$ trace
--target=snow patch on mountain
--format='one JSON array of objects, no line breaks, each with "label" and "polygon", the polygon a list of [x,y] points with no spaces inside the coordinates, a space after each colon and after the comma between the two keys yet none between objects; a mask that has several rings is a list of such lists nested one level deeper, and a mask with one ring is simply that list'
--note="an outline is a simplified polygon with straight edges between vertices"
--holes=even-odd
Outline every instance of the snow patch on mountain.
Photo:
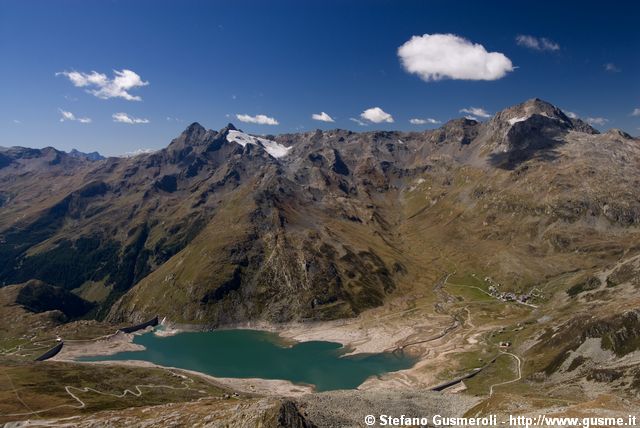
[{"label": "snow patch on mountain", "polygon": [[244,147],[248,144],[250,144],[262,147],[268,154],[275,158],[280,158],[285,156],[288,154],[292,147],[287,147],[281,144],[271,140],[254,136],[235,130],[230,130],[227,135],[227,141],[237,143]]},{"label": "snow patch on mountain", "polygon": [[530,116],[525,116],[523,117],[517,117],[509,119],[508,121],[510,125],[514,125],[516,123],[524,121],[528,119],[529,117]]}]

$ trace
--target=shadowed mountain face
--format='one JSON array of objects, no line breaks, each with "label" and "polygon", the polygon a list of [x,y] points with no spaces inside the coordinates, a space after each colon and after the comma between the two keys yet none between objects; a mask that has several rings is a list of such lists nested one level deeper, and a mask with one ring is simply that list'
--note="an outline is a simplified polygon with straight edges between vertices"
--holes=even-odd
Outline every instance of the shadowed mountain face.
[{"label": "shadowed mountain face", "polygon": [[430,285],[415,282],[415,277],[432,278],[461,266],[487,273],[515,287],[530,286],[565,271],[605,265],[636,246],[640,216],[640,142],[619,131],[602,134],[537,98],[504,110],[485,123],[458,118],[433,131],[356,133],[344,130],[320,131],[258,138],[242,134],[231,125],[214,132],[194,123],[162,151],[128,158],[89,159],[51,149],[0,148],[0,285],[38,279],[99,304],[98,316],[118,320],[140,320],[158,314],[174,321],[215,325],[254,320],[278,321],[348,317],[382,304],[388,295],[421,288],[430,293]]}]

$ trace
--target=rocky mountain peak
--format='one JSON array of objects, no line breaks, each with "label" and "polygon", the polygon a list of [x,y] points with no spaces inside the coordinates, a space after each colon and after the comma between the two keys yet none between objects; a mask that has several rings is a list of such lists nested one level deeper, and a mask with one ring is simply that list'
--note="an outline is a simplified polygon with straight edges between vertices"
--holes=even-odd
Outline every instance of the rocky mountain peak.
[{"label": "rocky mountain peak", "polygon": [[434,130],[430,138],[436,143],[455,142],[461,144],[469,144],[478,135],[478,126],[481,124],[478,121],[466,118],[458,118],[447,122],[439,128]]},{"label": "rocky mountain peak", "polygon": [[240,131],[239,129],[235,127],[232,123],[228,123],[226,126],[221,129],[220,128],[219,134],[223,136],[226,136],[229,132],[230,131]]},{"label": "rocky mountain peak", "polygon": [[505,109],[495,115],[491,122],[498,122],[501,124],[506,124],[511,126],[517,123],[526,121],[535,116],[541,116],[555,121],[567,127],[572,127],[571,119],[560,109],[552,104],[537,98],[533,98],[522,103]]},{"label": "rocky mountain peak", "polygon": [[206,130],[202,125],[197,122],[192,122],[183,132],[183,134],[187,134],[191,135],[196,134],[203,132],[207,131]]},{"label": "rocky mountain peak", "polygon": [[180,150],[190,146],[200,146],[206,144],[209,137],[217,134],[217,132],[211,130],[207,130],[197,122],[194,122],[187,127],[177,138],[172,141],[168,148],[171,150],[179,149]]},{"label": "rocky mountain peak", "polygon": [[547,152],[563,142],[564,136],[571,131],[594,134],[599,132],[580,119],[568,117],[560,108],[538,98],[533,98],[522,103],[505,109],[499,112],[490,120],[482,125],[481,139],[484,150],[490,154],[488,159],[492,165],[510,169],[529,158],[543,156]]},{"label": "rocky mountain peak", "polygon": [[605,135],[624,139],[627,140],[633,139],[633,137],[629,134],[617,128],[612,128],[605,133]]},{"label": "rocky mountain peak", "polygon": [[534,121],[538,126],[553,127],[560,129],[595,134],[600,133],[588,124],[580,119],[575,117],[570,117],[558,107],[546,101],[537,98],[533,98],[514,106],[506,108],[495,115],[489,122],[489,126],[495,128],[500,128],[506,132],[516,124],[529,121]]},{"label": "rocky mountain peak", "polygon": [[96,151],[88,153],[82,152],[74,148],[69,152],[67,153],[71,156],[77,158],[85,159],[91,161],[96,161],[105,159],[105,157],[100,154],[100,153]]}]

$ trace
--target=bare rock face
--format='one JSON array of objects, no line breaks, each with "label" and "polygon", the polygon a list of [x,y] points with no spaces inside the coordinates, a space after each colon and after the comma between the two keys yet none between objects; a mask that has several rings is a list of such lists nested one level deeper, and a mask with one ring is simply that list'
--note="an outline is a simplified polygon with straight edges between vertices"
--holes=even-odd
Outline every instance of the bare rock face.
[{"label": "bare rock face", "polygon": [[296,403],[290,400],[283,400],[279,407],[275,407],[269,411],[265,412],[263,426],[267,428],[315,428],[316,426],[305,418],[299,411]]},{"label": "bare rock face", "polygon": [[503,267],[505,276],[514,274],[500,259],[500,251],[507,249],[524,273],[522,282],[543,273],[540,266],[552,266],[555,271],[605,263],[609,254],[623,252],[632,246],[632,230],[640,221],[639,172],[640,144],[626,133],[614,130],[603,134],[537,98],[499,112],[486,123],[457,118],[434,130],[419,132],[382,131],[358,133],[340,129],[262,137],[246,135],[230,124],[217,132],[193,123],[163,150],[128,158],[91,159],[50,149],[0,149],[0,285],[38,279],[84,296],[92,296],[98,305],[97,316],[117,320],[144,320],[156,314],[178,322],[218,325],[262,319],[267,321],[320,320],[350,317],[377,306],[402,287],[416,287],[408,278],[418,271],[435,276],[443,270],[442,255],[446,253],[453,263]]},{"label": "bare rock face", "polygon": [[553,150],[559,145],[564,143],[566,134],[572,131],[597,135],[598,131],[580,120],[570,118],[558,108],[546,102],[536,98],[506,109],[498,113],[488,122],[483,127],[483,139],[487,148],[490,152],[488,159],[491,164],[501,168],[512,169],[524,161],[534,157],[553,158]]}]

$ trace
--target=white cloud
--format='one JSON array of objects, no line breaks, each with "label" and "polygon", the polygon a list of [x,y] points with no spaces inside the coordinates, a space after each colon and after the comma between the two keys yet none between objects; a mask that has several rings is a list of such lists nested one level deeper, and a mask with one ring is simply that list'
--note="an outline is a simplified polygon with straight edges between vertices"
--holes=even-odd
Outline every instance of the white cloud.
[{"label": "white cloud", "polygon": [[365,110],[360,115],[361,119],[367,120],[374,123],[384,123],[382,122],[390,123],[394,122],[393,116],[385,112],[379,107],[374,107]]},{"label": "white cloud", "polygon": [[[484,118],[488,118],[492,115],[482,108],[474,107],[470,107],[468,108],[464,108],[458,111],[461,113],[466,113],[475,116]],[[474,117],[473,120],[477,120]]]},{"label": "white cloud", "polygon": [[118,157],[126,157],[124,158],[134,157],[140,155],[153,153],[159,150],[156,149],[146,148],[140,148],[130,152],[126,152]]},{"label": "white cloud", "polygon": [[529,35],[518,35],[516,38],[516,43],[521,46],[540,51],[558,51],[560,48],[559,44],[549,39],[545,38],[539,38]]},{"label": "white cloud", "polygon": [[13,119],[13,123],[16,124],[21,124],[23,123],[19,120],[15,119]]},{"label": "white cloud", "polygon": [[368,124],[356,118],[352,118],[354,117],[350,118],[349,119],[349,120],[356,123],[360,126],[368,126]]},{"label": "white cloud", "polygon": [[426,81],[435,81],[445,79],[474,80],[496,80],[502,78],[509,72],[515,70],[511,60],[501,53],[497,52],[489,52],[480,44],[475,44],[468,40],[453,34],[425,34],[421,36],[415,36],[398,48],[398,55],[405,70],[410,73],[416,74]]},{"label": "white cloud", "polygon": [[86,73],[75,71],[65,71],[56,73],[56,76],[62,75],[68,78],[75,87],[85,87],[87,92],[101,99],[120,98],[131,101],[140,101],[141,97],[132,95],[128,92],[132,89],[148,85],[149,82],[143,81],[139,75],[131,70],[124,69],[120,71],[114,70],[114,77],[110,79],[105,74],[94,71]]},{"label": "white cloud", "polygon": [[632,111],[631,115],[634,116],[640,116],[640,108],[636,108]]},{"label": "white cloud", "polygon": [[431,118],[422,119],[418,118],[413,118],[409,120],[410,123],[414,125],[434,124],[439,124],[442,122],[441,121]]},{"label": "white cloud", "polygon": [[146,124],[150,122],[148,119],[144,118],[138,118],[130,116],[127,114],[123,112],[118,112],[120,113],[114,113],[112,116],[114,122],[124,123],[129,124]]},{"label": "white cloud", "polygon": [[312,114],[312,119],[315,120],[325,122],[334,122],[334,120],[331,116],[324,112],[322,112],[318,114]]},{"label": "white cloud", "polygon": [[91,123],[92,119],[85,117],[76,117],[72,112],[66,111],[59,109],[59,111],[61,114],[60,122],[71,121],[76,121],[82,123]]},{"label": "white cloud", "polygon": [[568,117],[572,119],[578,119],[579,116],[575,113],[567,110],[564,110],[564,112],[566,115]]},{"label": "white cloud", "polygon": [[609,120],[605,118],[599,117],[588,117],[585,121],[591,125],[604,126]]},{"label": "white cloud", "polygon": [[605,64],[604,65],[605,71],[609,72],[616,73],[621,71],[622,70],[613,63],[607,63]]},{"label": "white cloud", "polygon": [[279,125],[279,122],[274,118],[261,114],[255,116],[251,116],[246,114],[236,114],[237,119],[241,121],[241,122],[258,124],[265,125]]}]

